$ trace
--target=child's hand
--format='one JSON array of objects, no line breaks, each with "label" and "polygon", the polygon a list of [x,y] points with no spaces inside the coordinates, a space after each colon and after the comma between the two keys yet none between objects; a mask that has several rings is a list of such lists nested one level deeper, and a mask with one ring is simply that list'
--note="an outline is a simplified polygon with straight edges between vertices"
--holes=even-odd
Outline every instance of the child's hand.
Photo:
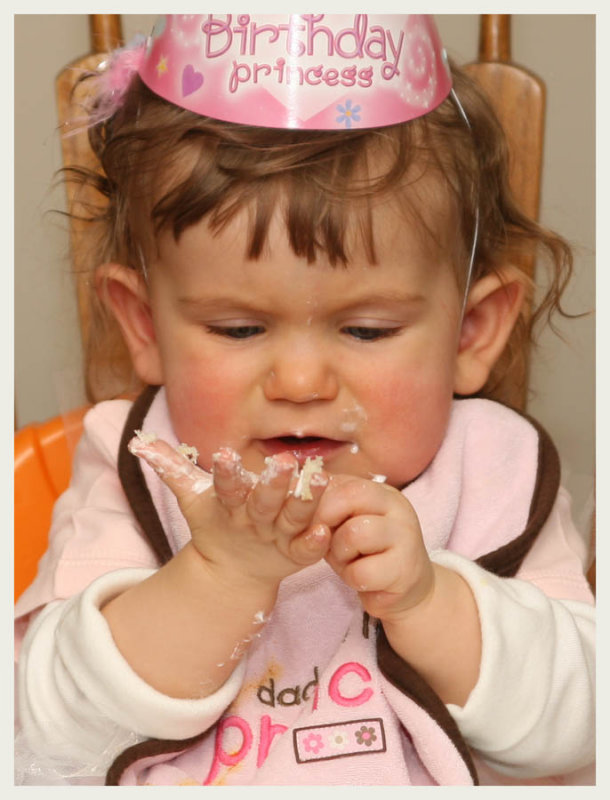
[{"label": "child's hand", "polygon": [[287,451],[273,457],[259,478],[243,468],[239,454],[225,447],[214,456],[213,487],[207,488],[204,472],[187,458],[162,440],[146,441],[135,437],[129,444],[130,452],[146,461],[174,493],[191,532],[193,545],[208,563],[210,568],[234,579],[241,576],[276,583],[288,575],[323,558],[330,544],[330,532],[326,526],[312,523],[319,500],[329,481],[324,473],[313,476],[311,484],[312,500],[304,500],[293,495],[297,459]]},{"label": "child's hand", "polygon": [[408,500],[397,490],[383,484],[341,475],[333,477],[320,502],[316,517],[333,530],[331,546],[326,559],[344,582],[358,591],[364,610],[381,621],[390,647],[424,678],[444,702],[463,705],[475,684],[479,673],[481,640],[477,607],[468,584],[458,573],[432,563],[427,554],[416,514]]},{"label": "child's hand", "polygon": [[326,560],[347,585],[358,591],[365,610],[382,621],[398,620],[430,595],[434,586],[434,571],[425,548],[418,519],[410,503],[399,491],[387,485],[363,479],[340,475],[332,477],[330,484],[321,500],[316,517],[333,531],[331,544]]}]

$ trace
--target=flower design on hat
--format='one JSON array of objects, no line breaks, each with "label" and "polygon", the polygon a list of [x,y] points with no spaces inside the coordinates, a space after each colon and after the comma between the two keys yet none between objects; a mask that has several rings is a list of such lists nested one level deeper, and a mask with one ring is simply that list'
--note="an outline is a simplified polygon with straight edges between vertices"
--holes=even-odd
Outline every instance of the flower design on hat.
[{"label": "flower design on hat", "polygon": [[358,113],[361,109],[360,105],[352,106],[352,100],[347,99],[344,105],[338,104],[336,107],[340,114],[336,119],[337,123],[344,124],[346,128],[351,128],[353,122],[360,122],[360,117]]},{"label": "flower design on hat", "polygon": [[366,725],[362,725],[360,729],[354,732],[359,745],[366,745],[368,748],[377,738],[374,727],[367,727]]}]

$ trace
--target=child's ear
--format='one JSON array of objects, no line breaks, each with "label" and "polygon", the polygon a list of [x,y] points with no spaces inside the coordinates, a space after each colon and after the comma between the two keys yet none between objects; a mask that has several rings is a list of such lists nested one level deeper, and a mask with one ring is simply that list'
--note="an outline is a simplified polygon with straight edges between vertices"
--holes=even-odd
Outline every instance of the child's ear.
[{"label": "child's ear", "polygon": [[115,317],[120,327],[126,344],[129,350],[134,369],[140,380],[149,385],[161,385],[163,381],[162,365],[151,312],[148,288],[143,277],[134,270],[118,264],[108,263],[98,267],[95,274],[96,289],[98,296]]},{"label": "child's ear", "polygon": [[470,289],[461,330],[455,377],[454,392],[460,395],[470,395],[479,391],[485,384],[494,365],[500,356],[507,342],[524,302],[526,286],[523,276],[513,268],[507,268],[496,273],[488,274],[474,283]]}]

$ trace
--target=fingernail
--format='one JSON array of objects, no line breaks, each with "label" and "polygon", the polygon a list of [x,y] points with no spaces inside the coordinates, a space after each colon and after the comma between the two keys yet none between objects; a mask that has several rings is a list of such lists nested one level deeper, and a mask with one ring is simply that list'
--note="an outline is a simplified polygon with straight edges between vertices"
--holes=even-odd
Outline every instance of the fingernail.
[{"label": "fingernail", "polygon": [[321,524],[317,524],[306,533],[305,537],[306,541],[311,543],[320,544],[326,539],[327,535],[327,529],[325,525]]},{"label": "fingernail", "polygon": [[222,447],[212,455],[213,464],[229,468],[233,467],[233,468],[241,462],[241,458],[238,452],[228,447]]},{"label": "fingernail", "polygon": [[297,466],[292,458],[287,458],[285,453],[281,453],[265,458],[265,467],[260,477],[260,481],[264,484],[267,484],[280,475],[288,473],[296,470]]},{"label": "fingernail", "polygon": [[154,452],[154,451],[150,446],[154,441],[153,439],[146,441],[140,437],[135,436],[128,442],[127,447],[132,454],[139,457]]},{"label": "fingernail", "polygon": [[141,430],[137,429],[134,432],[138,440],[145,444],[149,444],[157,440],[157,435],[152,432],[145,432]]},{"label": "fingernail", "polygon": [[224,473],[224,477],[241,484],[237,489],[241,491],[245,488],[252,488],[258,480],[258,476],[250,472],[243,467],[241,457],[238,452],[229,447],[222,447],[212,455],[212,460],[213,464],[212,469],[212,474]]}]

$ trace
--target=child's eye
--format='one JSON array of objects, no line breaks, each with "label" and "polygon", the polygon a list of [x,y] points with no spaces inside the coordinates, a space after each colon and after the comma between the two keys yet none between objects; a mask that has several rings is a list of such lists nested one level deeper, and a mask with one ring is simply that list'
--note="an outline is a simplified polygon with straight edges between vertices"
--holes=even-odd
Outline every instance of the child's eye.
[{"label": "child's eye", "polygon": [[247,339],[264,333],[264,327],[259,325],[244,325],[230,326],[208,325],[207,327],[209,332],[216,335],[234,339]]},{"label": "child's eye", "polygon": [[343,332],[356,339],[362,341],[375,341],[381,339],[390,337],[397,334],[400,329],[396,327],[389,328],[368,326],[348,326],[343,328]]}]

